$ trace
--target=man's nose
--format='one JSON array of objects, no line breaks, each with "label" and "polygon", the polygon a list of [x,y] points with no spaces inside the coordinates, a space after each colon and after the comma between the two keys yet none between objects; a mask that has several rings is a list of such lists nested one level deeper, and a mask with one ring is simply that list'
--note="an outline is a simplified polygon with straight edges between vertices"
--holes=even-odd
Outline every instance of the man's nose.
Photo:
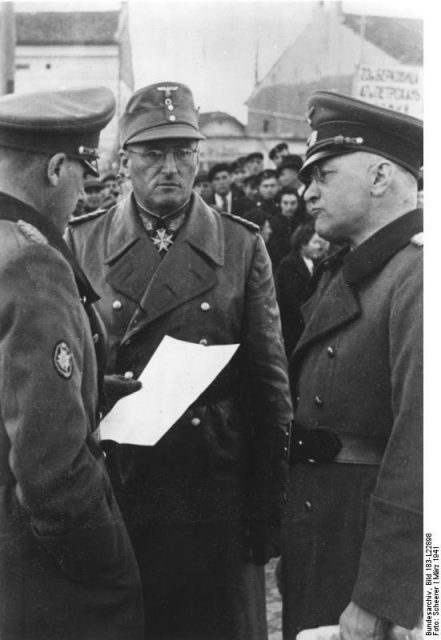
[{"label": "man's nose", "polygon": [[305,190],[304,195],[304,199],[307,204],[310,201],[314,201],[318,199],[320,194],[319,193],[315,179],[313,178]]},{"label": "man's nose", "polygon": [[173,173],[177,171],[175,156],[174,157],[174,152],[171,150],[167,150],[169,151],[164,151],[164,161],[161,169],[165,173]]}]

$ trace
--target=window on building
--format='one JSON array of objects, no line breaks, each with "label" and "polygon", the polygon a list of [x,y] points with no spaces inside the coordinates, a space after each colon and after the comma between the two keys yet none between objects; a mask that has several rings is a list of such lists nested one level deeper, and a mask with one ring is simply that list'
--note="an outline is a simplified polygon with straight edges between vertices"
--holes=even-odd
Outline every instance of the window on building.
[{"label": "window on building", "polygon": [[263,122],[263,132],[266,133],[269,131],[270,123],[271,122],[267,119],[264,119]]}]

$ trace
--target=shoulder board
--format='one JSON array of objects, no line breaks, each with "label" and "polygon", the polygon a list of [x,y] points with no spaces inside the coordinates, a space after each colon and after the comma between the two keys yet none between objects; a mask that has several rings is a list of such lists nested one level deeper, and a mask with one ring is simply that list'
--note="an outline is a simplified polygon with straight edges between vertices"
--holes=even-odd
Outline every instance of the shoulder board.
[{"label": "shoulder board", "polygon": [[84,222],[96,219],[106,213],[107,213],[107,209],[98,209],[98,210],[73,218],[67,223],[71,226],[75,226]]},{"label": "shoulder board", "polygon": [[421,232],[416,234],[410,239],[410,243],[417,247],[423,247],[424,243],[424,234],[425,233]]},{"label": "shoulder board", "polygon": [[239,216],[224,212],[221,212],[221,215],[233,220],[252,231],[257,232],[261,231],[260,230],[259,226],[254,223]]},{"label": "shoulder board", "polygon": [[22,234],[31,242],[36,244],[47,245],[48,241],[46,237],[35,227],[29,223],[22,220],[18,220],[17,225]]}]

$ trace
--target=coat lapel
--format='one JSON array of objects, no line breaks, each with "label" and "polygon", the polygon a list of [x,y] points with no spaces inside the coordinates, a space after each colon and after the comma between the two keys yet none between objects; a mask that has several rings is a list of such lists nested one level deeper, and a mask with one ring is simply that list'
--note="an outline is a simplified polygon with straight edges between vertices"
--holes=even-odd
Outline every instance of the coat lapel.
[{"label": "coat lapel", "polygon": [[345,282],[344,275],[341,270],[330,283],[323,295],[318,305],[315,300],[315,296],[302,306],[302,311],[306,326],[293,355],[294,360],[297,353],[303,350],[306,346],[327,334],[345,325],[352,321],[360,315],[361,311],[357,297],[349,285]]},{"label": "coat lapel", "polygon": [[[143,294],[139,301],[139,307],[135,312],[124,335],[123,342],[160,317],[215,286],[217,282],[216,267],[224,264],[224,243],[221,220],[197,195],[193,194],[187,221],[179,234],[175,243],[165,258],[155,267],[153,275],[147,279],[146,269],[132,278],[138,287],[138,280],[143,280],[144,286]],[[138,271],[139,267],[133,263],[133,270]],[[158,259],[156,249],[149,242]],[[151,265],[147,274],[151,274]]]},{"label": "coat lapel", "polygon": [[136,215],[131,198],[127,198],[116,210],[113,216],[109,221],[107,247],[106,255],[104,261],[108,267],[105,279],[113,288],[137,303],[141,301],[146,289],[161,261],[157,251],[148,237]]}]

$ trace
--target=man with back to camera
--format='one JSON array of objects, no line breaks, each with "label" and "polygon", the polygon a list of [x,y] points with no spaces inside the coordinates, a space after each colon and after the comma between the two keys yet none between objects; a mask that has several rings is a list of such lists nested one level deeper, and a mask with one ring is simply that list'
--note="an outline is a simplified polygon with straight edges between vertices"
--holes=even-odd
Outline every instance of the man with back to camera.
[{"label": "man with back to camera", "polygon": [[[96,165],[99,134],[115,113],[114,95],[106,88],[6,96],[0,99],[0,467],[2,489],[0,507],[0,637],[5,640],[141,640],[143,619],[140,577],[130,542],[107,475],[97,436],[99,376],[105,351],[103,326],[92,306],[98,297],[60,236],[77,201],[84,196],[85,175],[98,175]],[[100,359],[96,359],[94,342]]]},{"label": "man with back to camera", "polygon": [[121,169],[132,181],[133,193],[106,214],[71,223],[67,240],[102,297],[98,305],[111,336],[108,372],[140,374],[165,335],[202,345],[241,344],[235,357],[210,386],[153,448],[122,445],[108,455],[109,466],[119,487],[118,496],[128,526],[142,574],[145,598],[146,638],[209,640],[213,638],[246,640],[266,638],[265,595],[262,565],[278,552],[288,424],[291,419],[291,404],[270,260],[255,226],[228,214],[221,214],[208,207],[191,188],[198,168],[198,143],[202,138],[190,89],[179,82],[163,82],[140,89],[131,97],[121,120]]},{"label": "man with back to camera", "polygon": [[300,629],[340,623],[342,640],[384,640],[394,624],[411,630],[419,621],[422,611],[422,335],[422,211],[417,208],[417,179],[423,156],[423,128],[421,120],[330,92],[314,92],[308,104],[312,131],[301,176],[306,182],[305,199],[314,218],[317,233],[331,242],[348,245],[327,258],[319,270],[316,291],[302,309],[306,327],[289,362],[296,412],[292,438],[290,490],[282,558],[283,625],[285,639],[295,638]]}]

